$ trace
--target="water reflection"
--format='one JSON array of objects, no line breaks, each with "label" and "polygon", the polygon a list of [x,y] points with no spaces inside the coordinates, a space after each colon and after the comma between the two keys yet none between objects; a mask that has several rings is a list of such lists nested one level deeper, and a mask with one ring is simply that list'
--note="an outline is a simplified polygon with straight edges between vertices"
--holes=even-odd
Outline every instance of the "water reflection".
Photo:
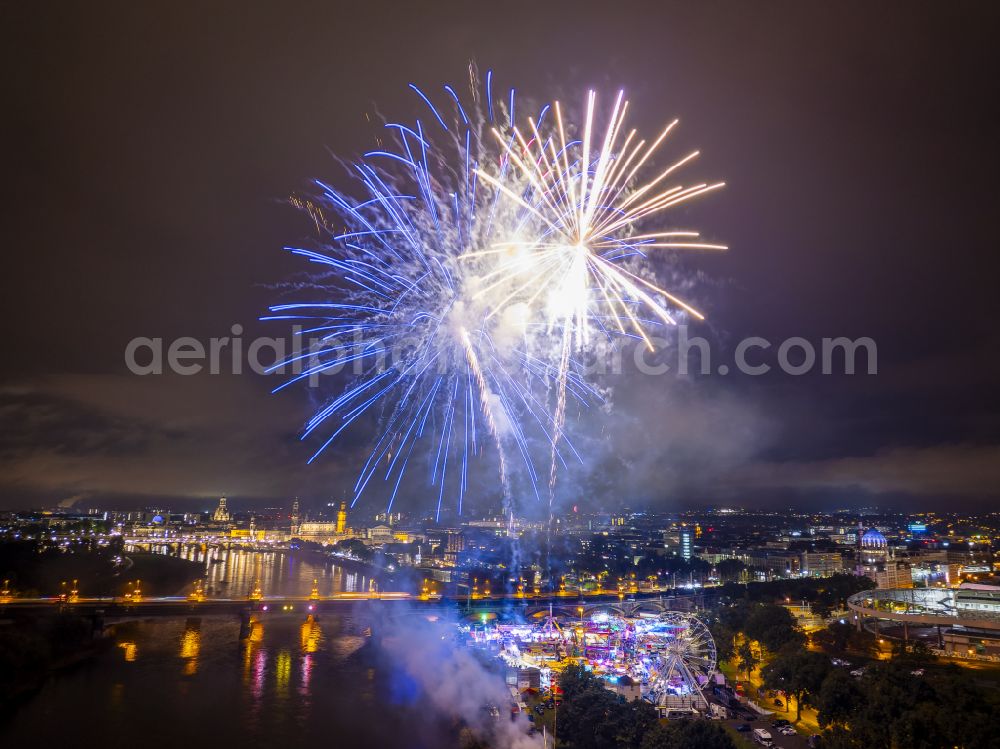
[{"label": "water reflection", "polygon": [[253,695],[258,698],[263,694],[264,680],[267,670],[267,651],[263,648],[258,648],[254,656],[253,681]]},{"label": "water reflection", "polygon": [[196,674],[198,669],[198,658],[200,647],[200,628],[201,622],[197,619],[188,619],[180,643],[180,658],[185,660],[183,672],[185,676],[192,676]]},{"label": "water reflection", "polygon": [[136,643],[131,641],[122,641],[117,643],[117,645],[123,652],[125,661],[129,662],[133,662],[136,660],[138,653],[138,649]]},{"label": "water reflection", "polygon": [[367,621],[356,620],[348,613],[301,617],[298,612],[263,614],[242,632],[238,617],[209,615],[160,619],[117,625],[113,631],[114,646],[79,668],[60,672],[0,725],[0,747],[56,746],[66,741],[66,726],[73,726],[73,745],[114,749],[134,747],[139,736],[144,749],[174,749],[193,744],[209,746],[275,745],[280,747],[329,744],[331,726],[336,726],[336,745],[436,749],[450,746],[450,735],[442,737],[424,705],[398,704],[392,698],[397,677],[365,646]]},{"label": "water reflection", "polygon": [[258,551],[202,545],[154,545],[149,548],[152,552],[176,556],[205,565],[204,593],[210,597],[245,598],[259,582],[263,595],[306,596],[313,592],[314,580],[318,595],[327,596],[342,592],[355,592],[368,590],[371,584],[369,576],[331,563],[320,556],[304,552],[274,551]]},{"label": "water reflection", "polygon": [[291,672],[291,653],[286,649],[282,649],[277,655],[275,662],[276,684],[276,688],[278,696],[286,696],[288,690]]},{"label": "water reflection", "polygon": [[313,662],[313,655],[308,653],[303,656],[301,668],[301,677],[299,693],[305,698],[310,697],[310,684],[314,665]]},{"label": "water reflection", "polygon": [[314,615],[310,614],[302,624],[300,628],[300,639],[303,652],[308,654],[317,652],[322,635],[322,631]]}]

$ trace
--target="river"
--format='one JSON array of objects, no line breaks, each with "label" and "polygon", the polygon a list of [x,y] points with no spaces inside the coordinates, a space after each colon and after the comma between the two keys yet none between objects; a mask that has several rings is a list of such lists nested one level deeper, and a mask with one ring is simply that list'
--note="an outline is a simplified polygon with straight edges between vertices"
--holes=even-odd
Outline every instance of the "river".
[{"label": "river", "polygon": [[[114,624],[108,648],[78,666],[54,674],[41,688],[0,719],[0,746],[20,747],[80,746],[125,747],[132,749],[250,746],[409,747],[454,747],[455,727],[428,707],[413,681],[369,644],[367,604],[317,618],[301,613],[271,616],[253,625],[250,637],[241,641],[239,620],[234,616],[172,617]],[[267,594],[308,594],[315,577],[322,591],[364,589],[368,580],[361,574],[280,552],[256,554],[242,551],[223,554],[220,564],[205,560],[209,585],[240,593],[257,578]]]},{"label": "river", "polygon": [[174,547],[153,545],[149,551],[175,556],[204,565],[205,590],[207,597],[244,598],[258,582],[264,596],[277,595],[300,596],[310,595],[314,582],[321,597],[343,592],[362,592],[368,590],[372,578],[361,571],[365,567],[348,562],[337,564],[323,560],[316,554],[283,550],[267,551],[250,551],[237,548],[205,547],[193,545],[181,547],[179,551]]}]

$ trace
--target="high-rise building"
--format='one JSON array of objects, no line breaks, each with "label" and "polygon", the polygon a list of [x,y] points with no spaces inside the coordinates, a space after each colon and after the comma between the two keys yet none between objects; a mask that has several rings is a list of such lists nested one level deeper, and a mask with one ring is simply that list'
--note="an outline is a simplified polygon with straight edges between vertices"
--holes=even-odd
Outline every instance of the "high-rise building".
[{"label": "high-rise building", "polygon": [[690,560],[693,553],[694,531],[692,528],[686,526],[679,528],[679,542],[680,556],[686,561]]},{"label": "high-rise building", "polygon": [[217,507],[212,516],[212,520],[216,522],[229,522],[231,519],[230,514],[227,508],[227,500],[225,497],[221,497]]},{"label": "high-rise building", "polygon": [[801,557],[801,563],[800,570],[803,575],[815,577],[824,577],[833,575],[843,571],[843,559],[840,553],[812,552],[802,552]]},{"label": "high-rise building", "polygon": [[671,550],[676,550],[680,543],[679,534],[676,528],[663,530],[663,540],[664,548]]},{"label": "high-rise building", "polygon": [[879,589],[907,589],[914,588],[910,564],[902,561],[889,561],[877,567],[874,573],[874,578]]},{"label": "high-rise building", "polygon": [[465,550],[465,536],[461,533],[448,532],[446,536],[446,552],[451,553],[457,553]]}]

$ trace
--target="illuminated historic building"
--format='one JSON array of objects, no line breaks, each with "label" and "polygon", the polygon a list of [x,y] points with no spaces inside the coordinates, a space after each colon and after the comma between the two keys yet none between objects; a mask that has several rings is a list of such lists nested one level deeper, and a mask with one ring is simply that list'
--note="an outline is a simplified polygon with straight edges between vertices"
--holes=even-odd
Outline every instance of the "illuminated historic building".
[{"label": "illuminated historic building", "polygon": [[886,537],[876,528],[870,528],[860,536],[857,554],[857,574],[866,576],[874,580],[880,589],[904,589],[913,587],[911,566],[908,562],[896,560],[888,544]]},{"label": "illuminated historic building", "polygon": [[346,502],[341,502],[337,515],[336,524],[336,534],[342,534],[346,533],[347,525],[346,527],[347,511]]},{"label": "illuminated historic building", "polygon": [[860,544],[860,561],[862,565],[872,565],[883,563],[889,559],[890,555],[887,538],[876,528],[871,528],[861,535]]},{"label": "illuminated historic building", "polygon": [[215,522],[230,522],[231,518],[230,514],[227,508],[227,499],[224,497],[220,497],[219,503],[212,516],[212,520]]},{"label": "illuminated historic building", "polygon": [[290,518],[290,534],[294,536],[299,532],[300,522],[300,510],[298,497],[296,497],[293,501]]}]

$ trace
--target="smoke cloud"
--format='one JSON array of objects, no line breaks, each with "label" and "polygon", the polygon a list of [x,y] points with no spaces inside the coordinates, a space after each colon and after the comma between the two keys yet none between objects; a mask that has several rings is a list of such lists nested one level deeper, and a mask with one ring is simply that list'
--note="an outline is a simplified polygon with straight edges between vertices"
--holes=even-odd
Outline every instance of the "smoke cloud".
[{"label": "smoke cloud", "polygon": [[[429,704],[442,715],[461,720],[476,737],[487,742],[497,749],[543,749],[544,745],[540,735],[529,735],[529,724],[522,714],[512,721],[509,715],[511,696],[501,676],[489,670],[476,656],[474,652],[453,642],[454,622],[446,620],[432,621],[424,615],[415,613],[385,622],[381,628],[381,645],[383,653],[414,682],[420,687],[422,694]],[[490,705],[498,709],[499,720],[489,711]]]}]

